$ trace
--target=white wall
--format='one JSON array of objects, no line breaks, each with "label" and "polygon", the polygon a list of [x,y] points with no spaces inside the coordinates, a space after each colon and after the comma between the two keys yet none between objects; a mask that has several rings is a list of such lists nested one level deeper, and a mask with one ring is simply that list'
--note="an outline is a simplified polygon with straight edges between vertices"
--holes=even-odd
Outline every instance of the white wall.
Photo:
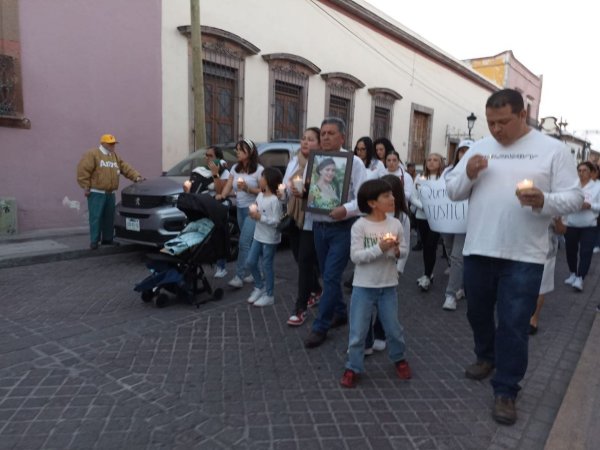
[{"label": "white wall", "polygon": [[[268,139],[268,66],[260,55],[272,53],[289,53],[304,57],[319,67],[323,73],[344,72],[353,75],[367,85],[356,92],[355,103],[353,139],[370,133],[371,97],[367,90],[371,87],[383,87],[393,89],[404,97],[394,105],[392,141],[404,159],[408,150],[411,107],[413,103],[433,109],[432,151],[445,153],[447,127],[466,133],[466,117],[473,111],[479,119],[472,133],[473,137],[478,138],[486,134],[484,107],[489,91],[388,38],[317,1],[295,0],[201,0],[201,24],[230,31],[260,48],[260,54],[246,59],[246,69],[243,135],[259,141]],[[180,25],[190,25],[189,0],[163,0],[163,58],[164,150],[163,162],[167,167],[186,154],[188,150],[189,105],[187,40],[175,28]],[[323,118],[325,101],[325,81],[317,74],[309,82],[307,125],[318,125]],[[345,147],[352,148],[355,143],[348,143]]]}]

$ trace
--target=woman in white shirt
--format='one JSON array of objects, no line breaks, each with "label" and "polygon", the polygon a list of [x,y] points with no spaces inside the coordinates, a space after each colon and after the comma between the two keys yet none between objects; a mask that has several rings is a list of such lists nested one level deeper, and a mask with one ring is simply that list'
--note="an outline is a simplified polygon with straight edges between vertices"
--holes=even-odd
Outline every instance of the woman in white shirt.
[{"label": "woman in white shirt", "polygon": [[231,169],[229,178],[221,193],[214,198],[218,200],[226,199],[233,190],[236,194],[237,219],[240,232],[236,270],[236,275],[228,283],[231,287],[242,288],[244,281],[250,283],[254,281],[251,275],[249,275],[246,266],[246,262],[249,250],[252,243],[256,222],[248,217],[250,205],[256,201],[257,194],[260,192],[259,181],[264,168],[258,162],[258,154],[256,146],[250,139],[242,139],[236,145],[236,154],[238,162]]},{"label": "woman in white shirt", "polygon": [[367,180],[379,178],[381,171],[385,169],[384,164],[376,157],[373,143],[370,137],[366,136],[358,140],[354,149],[354,154],[359,157],[364,164],[367,170]]},{"label": "woman in white shirt", "polygon": [[567,215],[565,222],[567,229],[565,236],[567,261],[571,275],[564,282],[579,291],[583,291],[583,281],[588,272],[590,266],[597,235],[597,220],[600,209],[600,184],[592,180],[591,176],[594,166],[589,162],[582,162],[577,167],[581,188],[584,194],[584,201],[580,211]]}]

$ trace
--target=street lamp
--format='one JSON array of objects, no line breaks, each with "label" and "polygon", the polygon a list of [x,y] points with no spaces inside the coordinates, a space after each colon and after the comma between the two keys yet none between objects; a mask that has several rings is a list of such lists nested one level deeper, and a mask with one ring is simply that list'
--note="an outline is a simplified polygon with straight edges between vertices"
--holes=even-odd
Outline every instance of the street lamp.
[{"label": "street lamp", "polygon": [[467,118],[468,127],[469,139],[471,139],[471,131],[474,126],[474,124],[477,119],[477,118],[472,111],[471,113]]}]

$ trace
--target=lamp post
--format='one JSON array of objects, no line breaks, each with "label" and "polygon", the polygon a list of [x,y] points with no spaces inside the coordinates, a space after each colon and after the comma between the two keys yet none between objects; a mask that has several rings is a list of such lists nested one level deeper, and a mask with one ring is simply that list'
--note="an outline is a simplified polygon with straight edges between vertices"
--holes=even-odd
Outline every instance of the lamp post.
[{"label": "lamp post", "polygon": [[471,113],[467,118],[468,129],[469,139],[471,139],[471,131],[474,126],[474,124],[477,119],[477,118],[472,111]]}]

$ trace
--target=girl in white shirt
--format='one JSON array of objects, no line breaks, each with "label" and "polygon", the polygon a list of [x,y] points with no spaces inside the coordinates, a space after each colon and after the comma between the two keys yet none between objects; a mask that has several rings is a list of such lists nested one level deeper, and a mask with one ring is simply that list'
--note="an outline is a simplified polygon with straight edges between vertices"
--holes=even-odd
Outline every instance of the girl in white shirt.
[{"label": "girl in white shirt", "polygon": [[[276,194],[279,185],[282,181],[282,174],[277,168],[266,167],[262,173],[259,183],[261,191],[257,197],[256,205],[250,205],[249,217],[256,222],[254,237],[246,264],[253,277],[255,286],[247,302],[259,307],[274,305],[274,272],[273,265],[274,257],[277,246],[281,241],[281,234],[276,228],[280,220],[282,213],[281,203]],[[262,256],[262,269],[258,264]]]},{"label": "girl in white shirt", "polygon": [[[420,193],[419,178],[415,184],[416,189],[411,199],[411,204],[416,208],[415,217],[416,215],[417,226],[423,246],[424,275],[417,280],[417,282],[422,291],[427,291],[431,285],[436,258],[437,249],[440,236],[439,233],[432,231],[429,226],[420,197]],[[440,177],[443,171],[442,155],[435,153],[430,153],[426,160],[425,167],[422,177],[425,179],[435,180]]]}]

